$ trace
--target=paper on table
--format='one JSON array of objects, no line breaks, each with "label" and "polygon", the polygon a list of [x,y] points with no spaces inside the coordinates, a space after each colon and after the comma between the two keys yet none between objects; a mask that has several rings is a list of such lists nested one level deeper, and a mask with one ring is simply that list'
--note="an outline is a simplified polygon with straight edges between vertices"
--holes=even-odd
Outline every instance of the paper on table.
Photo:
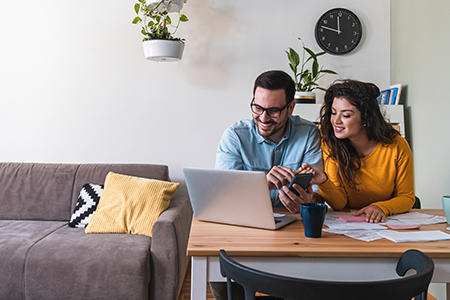
[{"label": "paper on table", "polygon": [[409,212],[411,213],[406,213],[394,215],[388,217],[386,222],[381,224],[386,225],[406,225],[404,224],[413,225],[426,225],[442,223],[446,223],[446,218],[444,217],[433,215],[425,214],[417,212]]},{"label": "paper on table", "polygon": [[376,232],[381,236],[394,242],[403,242],[426,241],[450,240],[450,235],[441,231],[437,230],[433,231],[425,231],[405,232],[401,232],[390,230],[380,231]]},{"label": "paper on table", "polygon": [[331,233],[343,235],[347,236],[351,238],[359,239],[360,240],[369,242],[370,241],[377,240],[382,238],[381,236],[377,234],[378,230],[345,230],[337,229],[339,230],[328,229],[324,229],[322,230]]}]

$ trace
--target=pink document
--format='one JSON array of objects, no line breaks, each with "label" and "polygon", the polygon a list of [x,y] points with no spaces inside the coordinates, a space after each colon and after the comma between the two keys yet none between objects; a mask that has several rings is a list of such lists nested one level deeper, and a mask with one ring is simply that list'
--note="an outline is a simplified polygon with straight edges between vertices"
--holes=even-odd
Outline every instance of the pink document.
[{"label": "pink document", "polygon": [[366,217],[364,216],[339,216],[339,219],[348,222],[366,222]]}]

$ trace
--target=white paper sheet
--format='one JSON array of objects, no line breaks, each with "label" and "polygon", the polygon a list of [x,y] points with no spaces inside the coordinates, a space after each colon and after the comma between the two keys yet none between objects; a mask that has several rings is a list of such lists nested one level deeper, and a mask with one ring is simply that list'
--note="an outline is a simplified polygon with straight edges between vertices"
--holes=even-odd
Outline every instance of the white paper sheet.
[{"label": "white paper sheet", "polygon": [[437,230],[433,231],[421,231],[405,232],[401,232],[390,230],[380,231],[377,232],[380,236],[388,239],[394,242],[403,242],[426,241],[450,240],[450,235],[441,231]]},{"label": "white paper sheet", "polygon": [[336,234],[344,235],[348,237],[368,242],[375,240],[377,240],[383,238],[383,237],[377,234],[378,230],[344,230],[340,229],[336,230],[330,229],[323,229],[323,231]]}]

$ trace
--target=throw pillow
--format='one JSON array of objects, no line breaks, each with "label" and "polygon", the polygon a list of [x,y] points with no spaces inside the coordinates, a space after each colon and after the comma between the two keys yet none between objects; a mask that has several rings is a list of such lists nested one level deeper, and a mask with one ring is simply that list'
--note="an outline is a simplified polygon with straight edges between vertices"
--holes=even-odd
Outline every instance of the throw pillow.
[{"label": "throw pillow", "polygon": [[161,213],[169,206],[171,198],[180,184],[165,181],[136,177],[109,172],[105,180],[104,189],[100,202],[97,209],[85,231],[87,233],[122,233],[137,234],[151,236],[153,225]]},{"label": "throw pillow", "polygon": [[68,224],[70,227],[85,228],[88,224],[92,216],[96,209],[103,191],[103,185],[93,184],[88,183],[82,186],[77,202],[70,220]]}]

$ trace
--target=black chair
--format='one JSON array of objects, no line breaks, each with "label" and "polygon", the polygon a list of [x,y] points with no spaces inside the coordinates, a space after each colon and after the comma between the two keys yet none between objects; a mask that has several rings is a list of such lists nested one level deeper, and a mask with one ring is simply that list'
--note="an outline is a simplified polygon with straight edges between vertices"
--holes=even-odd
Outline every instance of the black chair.
[{"label": "black chair", "polygon": [[421,204],[420,200],[416,195],[415,197],[415,202],[412,208],[419,209],[421,208]]},{"label": "black chair", "polygon": [[228,257],[224,250],[220,250],[220,267],[222,276],[227,278],[228,294],[228,300],[232,300],[231,289],[231,279],[243,287],[245,292],[245,300],[255,299],[255,292],[258,292],[287,300],[362,300],[403,300],[419,299],[426,300],[428,287],[434,272],[434,263],[430,257],[417,250],[408,250],[402,255],[397,264],[396,271],[399,276],[404,276],[408,270],[413,269],[418,273],[408,276],[390,280],[362,282],[326,281],[287,277],[260,271],[245,266]]}]

